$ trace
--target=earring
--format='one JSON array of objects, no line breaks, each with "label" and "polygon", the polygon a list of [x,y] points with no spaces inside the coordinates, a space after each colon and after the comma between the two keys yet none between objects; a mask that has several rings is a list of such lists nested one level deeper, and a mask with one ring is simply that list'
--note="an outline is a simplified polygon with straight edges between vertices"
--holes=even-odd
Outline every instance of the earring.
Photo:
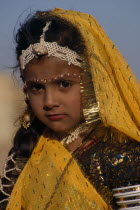
[{"label": "earring", "polygon": [[25,128],[26,129],[28,129],[30,126],[32,122],[34,117],[32,111],[27,108],[26,108],[23,114],[19,116],[19,119],[21,126]]},{"label": "earring", "polygon": [[29,103],[29,99],[27,98],[26,97],[25,102],[27,105],[27,107],[23,113],[23,115],[22,113],[19,117],[19,119],[21,126],[25,128],[26,129],[28,129],[30,126],[34,118],[34,115],[31,108]]}]

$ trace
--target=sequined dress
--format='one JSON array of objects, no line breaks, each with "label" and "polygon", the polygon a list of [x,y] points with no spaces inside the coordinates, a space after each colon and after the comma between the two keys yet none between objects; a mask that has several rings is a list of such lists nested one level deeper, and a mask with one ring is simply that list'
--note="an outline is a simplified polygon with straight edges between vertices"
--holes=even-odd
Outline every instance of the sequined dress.
[{"label": "sequined dress", "polygon": [[135,141],[129,141],[123,144],[116,142],[116,143],[108,141],[104,141],[95,139],[87,148],[84,148],[79,151],[79,155],[76,158],[79,164],[85,175],[95,187],[100,194],[108,204],[112,206],[113,209],[119,209],[116,203],[116,199],[114,199],[113,194],[113,189],[116,188],[140,184],[140,144]]}]

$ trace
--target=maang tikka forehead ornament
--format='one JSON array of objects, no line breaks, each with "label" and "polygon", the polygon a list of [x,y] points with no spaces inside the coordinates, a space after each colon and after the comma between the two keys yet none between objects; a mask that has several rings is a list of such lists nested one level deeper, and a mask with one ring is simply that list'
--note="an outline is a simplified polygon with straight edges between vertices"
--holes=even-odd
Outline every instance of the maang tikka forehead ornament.
[{"label": "maang tikka forehead ornament", "polygon": [[84,59],[75,52],[67,47],[63,47],[57,44],[57,42],[45,42],[45,32],[48,30],[51,23],[51,21],[48,21],[43,29],[43,32],[41,36],[40,37],[40,41],[39,43],[31,44],[26,50],[22,50],[22,53],[20,57],[19,57],[21,68],[23,71],[25,68],[26,64],[27,64],[34,58],[38,58],[39,55],[43,55],[52,56],[56,57],[68,62],[68,65],[73,64],[77,66],[82,67],[83,65]]}]

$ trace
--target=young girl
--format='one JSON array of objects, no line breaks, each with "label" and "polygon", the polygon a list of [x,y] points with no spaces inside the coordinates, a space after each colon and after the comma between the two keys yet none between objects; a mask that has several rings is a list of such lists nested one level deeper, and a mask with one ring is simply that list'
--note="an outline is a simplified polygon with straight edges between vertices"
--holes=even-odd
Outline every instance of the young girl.
[{"label": "young girl", "polygon": [[37,12],[21,26],[16,35],[16,51],[18,63],[24,85],[23,89],[26,96],[26,100],[27,107],[24,113],[20,116],[21,128],[17,131],[12,148],[7,159],[4,174],[1,180],[1,208],[5,209],[8,201],[7,209],[78,209],[139,209],[139,187],[140,173],[139,169],[140,113],[140,97],[139,86],[129,67],[115,46],[110,40],[96,21],[92,16],[78,12],[59,9],[55,9],[48,12]]}]

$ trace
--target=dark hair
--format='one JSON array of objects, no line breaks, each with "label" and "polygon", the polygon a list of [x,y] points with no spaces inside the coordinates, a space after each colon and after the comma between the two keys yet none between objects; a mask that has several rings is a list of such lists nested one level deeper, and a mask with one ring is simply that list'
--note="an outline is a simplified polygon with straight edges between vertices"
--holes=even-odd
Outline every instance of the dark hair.
[{"label": "dark hair", "polygon": [[[43,33],[43,29],[45,26],[47,21],[52,21],[47,32],[46,30],[45,37],[45,41],[52,42],[56,42],[61,46],[66,46],[70,49],[75,51],[76,52],[80,55],[84,56],[85,52],[85,45],[81,35],[77,28],[75,27],[69,22],[59,17],[53,15],[48,11],[46,12],[37,12],[25,21],[25,23],[21,25],[15,37],[16,45],[16,53],[17,57],[18,65],[20,68],[19,59],[20,54],[21,55],[22,51],[28,48],[30,44],[38,43],[40,39],[41,34]],[[45,129],[45,125],[42,124],[39,120],[35,118],[31,125],[27,130],[21,127],[17,132],[14,139],[14,144],[12,150],[12,151],[20,153],[21,155],[29,157],[31,154],[37,142],[39,137]]]}]

